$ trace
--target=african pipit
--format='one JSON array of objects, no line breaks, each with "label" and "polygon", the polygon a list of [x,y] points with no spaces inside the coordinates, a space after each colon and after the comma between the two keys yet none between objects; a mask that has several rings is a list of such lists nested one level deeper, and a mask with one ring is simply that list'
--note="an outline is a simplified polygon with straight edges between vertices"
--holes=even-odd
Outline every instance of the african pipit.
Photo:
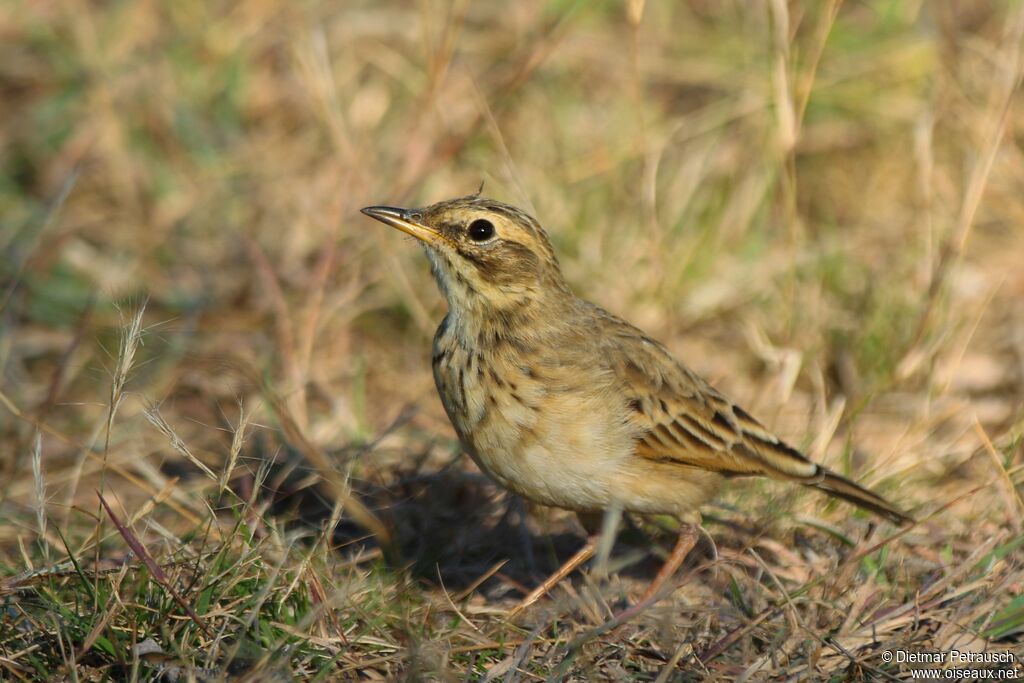
[{"label": "african pipit", "polygon": [[[449,308],[434,337],[432,364],[436,387],[461,443],[479,467],[502,486],[538,503],[578,511],[583,519],[614,506],[629,512],[674,515],[683,523],[677,544],[639,604],[647,602],[674,573],[695,543],[698,509],[728,477],[758,474],[811,486],[901,524],[911,519],[880,496],[806,458],[707,383],[639,329],[573,294],[563,277],[548,237],[535,219],[513,206],[474,195],[413,210],[373,205],[362,212],[421,241]],[[529,605],[594,553],[597,538],[592,534],[586,545],[514,610]]]}]

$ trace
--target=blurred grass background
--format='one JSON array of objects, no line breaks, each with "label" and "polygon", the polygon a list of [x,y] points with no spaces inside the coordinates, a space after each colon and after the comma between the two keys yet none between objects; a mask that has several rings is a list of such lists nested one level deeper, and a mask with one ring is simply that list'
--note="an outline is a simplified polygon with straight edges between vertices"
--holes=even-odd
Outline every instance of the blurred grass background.
[{"label": "blurred grass background", "polygon": [[[1024,621],[1022,426],[1024,422],[1024,121],[1020,89],[1024,12],[1017,2],[560,1],[110,2],[9,0],[0,12],[0,465],[7,483],[0,495],[0,668],[11,680],[71,675],[150,680],[160,675],[525,680],[550,677],[691,680],[767,675],[842,679],[902,674],[878,659],[879,647],[1019,650]],[[511,503],[460,456],[430,379],[429,341],[444,309],[419,249],[357,213],[365,204],[419,205],[474,192],[483,180],[485,194],[531,209],[548,229],[576,291],[648,330],[717,386],[816,458],[875,488],[925,520],[901,537],[841,504],[770,482],[743,482],[708,508],[706,526],[715,540],[672,598],[618,635],[591,632],[651,574],[635,541],[629,568],[568,583],[518,627],[501,619],[513,601],[581,540],[569,517]]]}]

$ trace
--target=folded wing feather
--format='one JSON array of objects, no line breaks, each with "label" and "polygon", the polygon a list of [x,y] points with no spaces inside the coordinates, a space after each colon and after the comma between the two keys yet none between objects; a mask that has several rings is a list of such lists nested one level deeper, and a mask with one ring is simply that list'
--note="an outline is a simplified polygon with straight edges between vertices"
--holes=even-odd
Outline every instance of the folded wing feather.
[{"label": "folded wing feather", "polygon": [[911,521],[909,517],[883,498],[856,483],[817,464],[778,438],[745,411],[729,401],[701,378],[674,359],[663,345],[625,329],[618,342],[606,347],[604,357],[633,410],[631,419],[643,428],[636,447],[636,456],[662,462],[674,462],[730,475],[759,475],[794,481],[814,487],[899,523]]}]

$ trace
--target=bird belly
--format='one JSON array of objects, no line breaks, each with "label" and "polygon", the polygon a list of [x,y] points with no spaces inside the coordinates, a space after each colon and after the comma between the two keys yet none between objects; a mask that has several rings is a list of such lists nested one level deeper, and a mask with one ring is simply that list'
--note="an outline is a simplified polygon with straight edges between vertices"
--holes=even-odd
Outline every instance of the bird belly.
[{"label": "bird belly", "polygon": [[[600,511],[614,504],[634,512],[676,514],[681,508],[688,508],[694,496],[681,491],[674,475],[647,482],[638,474],[643,465],[635,455],[637,429],[624,418],[625,410],[617,410],[616,403],[594,393],[593,387],[562,379],[541,381],[534,373],[515,366],[500,367],[496,358],[482,358],[454,344],[435,355],[434,377],[443,405],[467,453],[485,474],[513,492],[537,503],[579,511]],[[689,482],[683,490],[691,489],[695,482]]]},{"label": "bird belly", "polygon": [[504,487],[538,503],[580,511],[600,511],[618,501],[626,510],[672,512],[672,506],[638,499],[629,488],[636,434],[620,412],[612,409],[615,403],[600,399],[588,388],[541,380],[516,366],[497,368],[493,359],[480,359],[458,347],[449,348],[434,367],[435,379],[442,401],[463,446],[483,472]]},{"label": "bird belly", "polygon": [[556,416],[541,416],[535,420],[515,425],[502,417],[481,423],[471,436],[472,452],[481,468],[505,487],[538,503],[582,511],[602,510],[610,505],[615,497],[615,481],[628,454],[628,443],[617,438],[605,424],[600,424],[591,416],[580,415],[575,419],[561,420]]}]

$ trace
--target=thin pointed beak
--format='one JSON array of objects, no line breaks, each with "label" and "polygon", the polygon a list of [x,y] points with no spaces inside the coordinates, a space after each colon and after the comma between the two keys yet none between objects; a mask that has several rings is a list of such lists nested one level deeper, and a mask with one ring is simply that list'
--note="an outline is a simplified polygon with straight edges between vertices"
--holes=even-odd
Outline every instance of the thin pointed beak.
[{"label": "thin pointed beak", "polygon": [[419,212],[415,210],[384,206],[372,206],[361,209],[361,212],[385,224],[402,231],[428,244],[432,244],[442,239],[441,233],[434,229],[427,226],[420,222],[421,216]]}]

